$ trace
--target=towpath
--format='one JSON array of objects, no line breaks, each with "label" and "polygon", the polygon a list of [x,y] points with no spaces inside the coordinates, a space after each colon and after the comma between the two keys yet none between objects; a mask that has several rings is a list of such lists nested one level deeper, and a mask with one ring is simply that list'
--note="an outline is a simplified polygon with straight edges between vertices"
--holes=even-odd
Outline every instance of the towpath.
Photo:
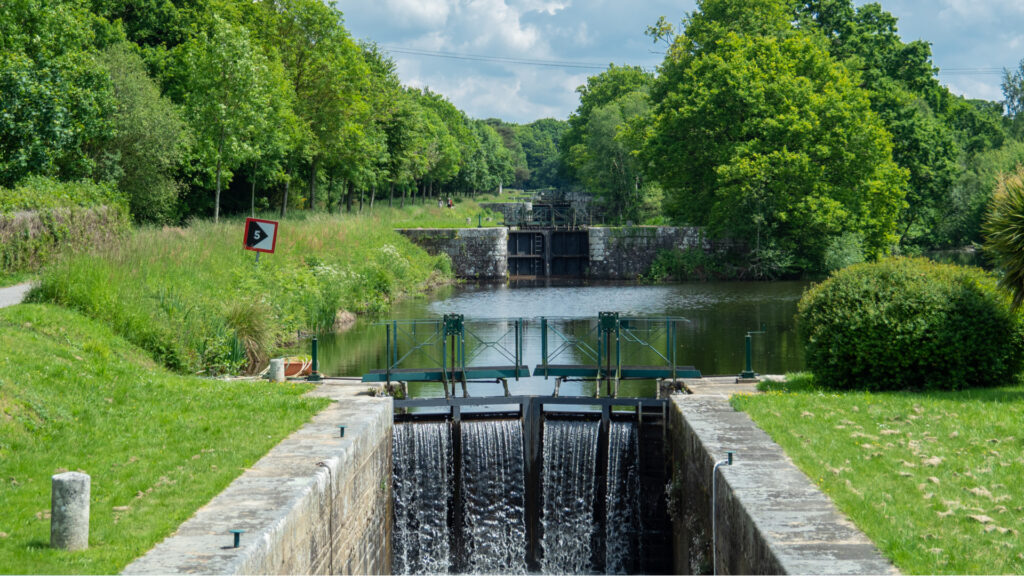
[{"label": "towpath", "polygon": [[33,284],[29,283],[23,283],[12,286],[0,288],[0,308],[16,305],[21,303]]}]

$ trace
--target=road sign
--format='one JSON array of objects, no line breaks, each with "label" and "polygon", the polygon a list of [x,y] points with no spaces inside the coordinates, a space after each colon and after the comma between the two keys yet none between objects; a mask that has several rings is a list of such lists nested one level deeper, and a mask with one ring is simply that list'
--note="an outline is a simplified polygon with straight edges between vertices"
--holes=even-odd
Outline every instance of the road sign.
[{"label": "road sign", "polygon": [[277,227],[278,223],[274,221],[247,218],[246,223],[244,241],[244,245],[245,249],[260,252],[274,253],[276,245]]}]

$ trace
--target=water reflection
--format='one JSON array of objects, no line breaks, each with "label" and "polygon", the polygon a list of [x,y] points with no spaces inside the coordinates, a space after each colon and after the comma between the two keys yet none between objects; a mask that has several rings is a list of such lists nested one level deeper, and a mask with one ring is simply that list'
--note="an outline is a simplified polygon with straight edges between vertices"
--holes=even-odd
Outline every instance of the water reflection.
[{"label": "water reflection", "polygon": [[[531,369],[541,362],[540,317],[558,319],[568,332],[578,334],[589,330],[600,311],[616,311],[625,316],[677,316],[686,319],[678,324],[676,357],[678,365],[693,365],[706,375],[735,374],[744,368],[744,334],[765,324],[768,333],[753,337],[754,370],[763,373],[780,373],[802,369],[803,358],[793,319],[798,300],[808,283],[804,282],[731,282],[649,286],[620,285],[534,286],[473,285],[449,289],[433,300],[420,299],[402,303],[392,310],[391,319],[437,318],[448,313],[463,314],[467,321],[467,353],[472,365],[513,363],[499,351],[480,342],[502,342],[508,351],[514,348],[509,339],[511,324],[498,320],[520,318],[525,319],[523,357]],[[321,337],[321,371],[329,375],[359,375],[385,366],[385,328],[363,318],[348,333]],[[509,383],[513,394],[551,394],[555,381],[536,377]],[[655,391],[652,383],[624,383],[623,395],[651,396]],[[563,383],[562,395],[594,394],[594,383]],[[470,394],[493,395],[502,393],[501,384],[471,384]],[[560,363],[589,363],[584,353],[571,349]],[[418,395],[442,395],[441,384],[420,386]]]}]

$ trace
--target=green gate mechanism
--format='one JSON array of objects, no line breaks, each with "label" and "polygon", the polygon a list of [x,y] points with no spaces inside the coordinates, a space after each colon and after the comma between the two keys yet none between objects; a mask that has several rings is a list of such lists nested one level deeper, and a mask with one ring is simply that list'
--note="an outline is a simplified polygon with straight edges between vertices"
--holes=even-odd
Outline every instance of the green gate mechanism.
[{"label": "green gate mechanism", "polygon": [[[529,377],[531,373],[523,354],[527,322],[520,318],[506,319],[466,320],[461,314],[449,314],[440,319],[393,321],[382,323],[386,333],[385,368],[370,371],[361,378],[365,382],[437,382],[443,383],[446,398],[454,396],[456,383],[461,385],[463,397],[468,396],[467,381],[501,382],[505,396],[509,396],[508,380]],[[680,366],[677,362],[677,325],[688,320],[680,317],[625,317],[616,312],[601,312],[595,320],[540,317],[541,362],[534,370],[533,375],[555,378],[554,396],[558,396],[560,383],[567,380],[587,380],[597,382],[596,395],[618,396],[619,381],[632,379],[701,378],[701,372],[692,366]],[[505,363],[499,365],[481,365],[476,362],[486,353],[493,364],[496,357]]]}]

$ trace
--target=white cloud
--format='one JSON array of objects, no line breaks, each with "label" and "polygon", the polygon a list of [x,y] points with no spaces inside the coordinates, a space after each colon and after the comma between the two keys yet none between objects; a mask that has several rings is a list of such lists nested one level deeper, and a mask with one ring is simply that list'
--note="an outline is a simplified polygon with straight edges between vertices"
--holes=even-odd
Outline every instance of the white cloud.
[{"label": "white cloud", "polygon": [[450,13],[450,0],[384,0],[385,10],[391,15],[394,23],[406,28],[430,28],[444,25]]},{"label": "white cloud", "polygon": [[478,50],[486,48],[513,52],[505,55],[521,55],[538,51],[547,52],[546,46],[542,39],[540,32],[535,26],[524,24],[521,18],[522,10],[509,5],[503,0],[465,0],[456,7],[456,21],[449,31],[455,33],[462,39],[461,46]]},{"label": "white cloud", "polygon": [[941,4],[946,6],[939,12],[940,18],[954,20],[987,20],[997,17],[1002,14],[1015,14],[1024,15],[1024,2],[1017,0],[942,0]]},{"label": "white cloud", "polygon": [[544,13],[550,16],[553,16],[571,6],[572,2],[562,2],[538,0],[525,0],[518,2],[513,1],[513,3],[521,5],[524,10],[533,12]]},{"label": "white cloud", "polygon": [[981,99],[993,101],[1002,101],[1004,96],[998,81],[993,81],[959,77],[955,80],[946,82],[946,85],[952,93],[974,99]]}]

